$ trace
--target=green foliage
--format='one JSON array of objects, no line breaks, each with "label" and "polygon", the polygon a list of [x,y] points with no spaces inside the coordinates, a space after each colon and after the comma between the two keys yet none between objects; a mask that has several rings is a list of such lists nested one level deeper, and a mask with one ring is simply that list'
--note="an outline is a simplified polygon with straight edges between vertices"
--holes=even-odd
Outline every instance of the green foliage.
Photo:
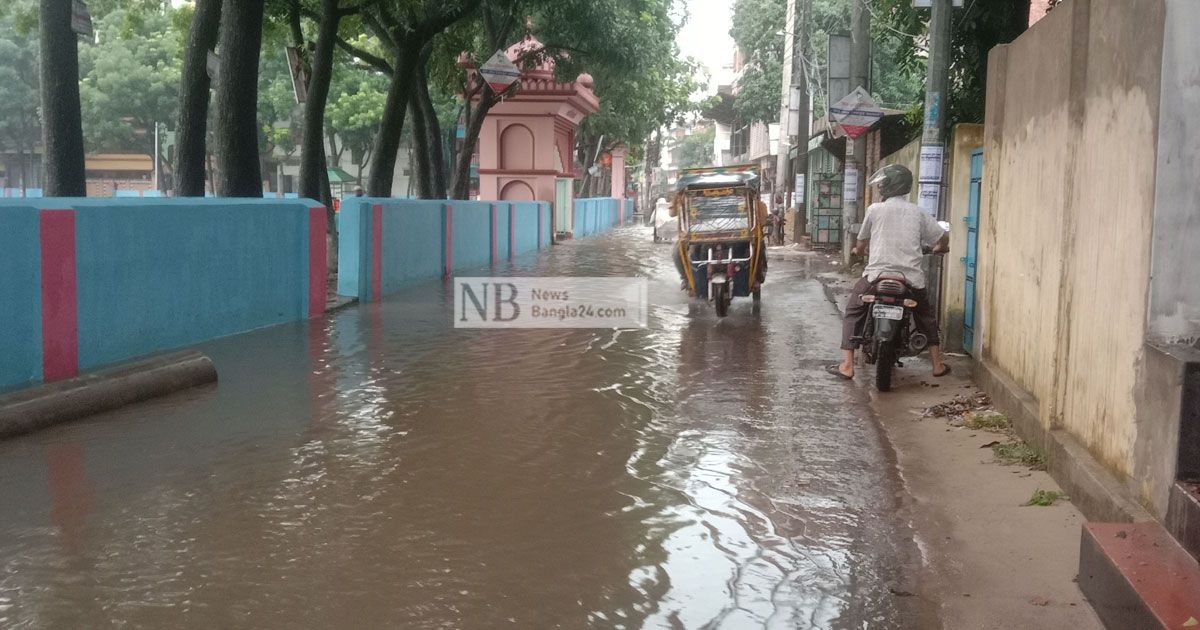
[{"label": "green foliage", "polygon": [[1007,416],[1002,413],[992,410],[967,411],[963,417],[963,426],[972,429],[983,430],[995,432],[1007,432],[1011,427],[1011,422]]},{"label": "green foliage", "polygon": [[679,167],[685,169],[712,166],[714,159],[715,127],[710,125],[701,130],[686,136],[680,141],[679,152]]},{"label": "green foliage", "polygon": [[1066,495],[1058,491],[1037,489],[1032,495],[1029,501],[1022,505],[1027,506],[1039,506],[1046,507],[1051,506],[1060,499],[1064,500],[1068,498]]},{"label": "green foliage", "polygon": [[302,124],[303,109],[295,100],[295,94],[285,52],[279,42],[265,40],[260,54],[258,100],[258,118],[260,129],[260,154],[269,155],[277,149],[286,157],[291,155],[298,149]]},{"label": "green foliage", "polygon": [[737,0],[734,5],[730,34],[741,53],[745,63],[738,85],[739,90],[734,105],[734,110],[740,121],[777,122],[782,98],[782,79],[783,59],[785,48],[786,0]]},{"label": "green foliage", "polygon": [[3,88],[3,95],[0,99],[0,149],[31,151],[38,142],[40,135],[40,123],[38,111],[39,93],[39,78],[36,40],[19,32],[14,22],[14,14],[0,15],[0,84]]},{"label": "green foliage", "polygon": [[[1029,0],[993,0],[986,2],[971,2],[967,8],[954,10],[952,17],[950,92],[946,123],[950,125],[960,122],[982,123],[986,88],[987,55],[995,45],[1012,41],[1028,27]],[[911,0],[874,0],[876,21],[888,28],[897,45],[891,53],[898,66],[923,74],[924,56],[918,54],[924,44],[923,38],[911,37],[900,33],[924,36],[929,10],[913,9]]]},{"label": "green foliage", "polygon": [[326,112],[327,129],[332,134],[337,134],[346,149],[350,149],[352,161],[362,165],[373,150],[376,132],[383,115],[388,84],[387,78],[380,74],[342,67],[335,73]]},{"label": "green foliage", "polygon": [[1019,440],[995,444],[992,447],[993,455],[998,462],[1005,465],[1023,465],[1033,469],[1041,470],[1045,469],[1046,463],[1045,454],[1024,442]]},{"label": "green foliage", "polygon": [[179,57],[182,39],[168,13],[153,11],[141,13],[137,19],[131,19],[129,10],[117,9],[93,19],[99,42],[95,44],[81,44],[79,51],[81,78],[80,85],[81,107],[86,144],[91,152],[132,150],[151,153],[154,124],[171,125],[176,120],[180,74]]}]

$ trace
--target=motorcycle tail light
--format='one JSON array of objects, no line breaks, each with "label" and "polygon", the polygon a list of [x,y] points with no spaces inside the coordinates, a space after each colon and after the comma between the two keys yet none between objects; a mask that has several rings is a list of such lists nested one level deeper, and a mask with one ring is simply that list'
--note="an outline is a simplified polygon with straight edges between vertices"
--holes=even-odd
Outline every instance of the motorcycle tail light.
[{"label": "motorcycle tail light", "polygon": [[902,302],[904,306],[910,308],[914,308],[917,306],[917,302],[914,300],[910,299],[906,299]]},{"label": "motorcycle tail light", "polygon": [[864,303],[873,303],[876,299],[874,295],[863,295],[860,300]]}]

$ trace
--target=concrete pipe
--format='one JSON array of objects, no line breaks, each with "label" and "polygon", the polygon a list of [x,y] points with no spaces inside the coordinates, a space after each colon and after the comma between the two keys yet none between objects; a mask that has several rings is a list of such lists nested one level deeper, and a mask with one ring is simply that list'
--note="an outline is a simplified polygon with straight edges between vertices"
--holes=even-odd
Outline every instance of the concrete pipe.
[{"label": "concrete pipe", "polygon": [[165,395],[218,380],[212,360],[199,352],[190,350],[161,355],[124,364],[67,380],[36,386],[0,397],[0,438],[15,436]]}]

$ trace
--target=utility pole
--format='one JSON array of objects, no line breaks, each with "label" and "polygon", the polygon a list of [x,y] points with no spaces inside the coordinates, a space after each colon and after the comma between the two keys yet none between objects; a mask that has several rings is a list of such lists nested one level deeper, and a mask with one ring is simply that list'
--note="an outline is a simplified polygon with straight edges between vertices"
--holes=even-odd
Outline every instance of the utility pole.
[{"label": "utility pole", "polygon": [[[944,133],[950,53],[952,0],[932,0],[929,36],[930,42],[927,75],[924,125],[920,153],[917,204],[934,218],[940,218],[945,148]],[[935,303],[940,303],[941,258],[936,256],[929,264],[930,270],[928,286]]]},{"label": "utility pole", "polygon": [[[866,152],[866,134],[854,139],[847,138],[843,193],[843,221],[842,226],[843,264],[848,266],[850,262],[850,251],[854,244],[855,238],[852,234],[852,226],[861,222],[860,204],[863,197],[863,183],[868,175],[864,174]],[[850,88],[851,92],[860,87],[869,92],[869,78],[871,44],[870,39],[870,15],[865,4],[868,0],[854,0],[851,21],[851,77]]]},{"label": "utility pole", "polygon": [[783,66],[782,68],[781,103],[779,121],[779,139],[777,145],[777,161],[771,210],[775,210],[774,200],[782,191],[787,190],[789,141],[788,132],[791,126],[790,117],[791,113],[791,91],[795,61],[796,0],[788,0],[786,12]]},{"label": "utility pole", "polygon": [[795,145],[798,149],[792,182],[793,194],[792,205],[796,210],[793,222],[793,242],[800,242],[803,236],[807,215],[807,196],[808,146],[812,116],[810,110],[810,101],[807,70],[805,64],[809,54],[809,33],[811,14],[811,0],[799,0],[801,4],[797,29],[799,33],[795,34],[796,43],[792,69],[793,95],[798,97],[799,102],[795,104],[797,140]]}]

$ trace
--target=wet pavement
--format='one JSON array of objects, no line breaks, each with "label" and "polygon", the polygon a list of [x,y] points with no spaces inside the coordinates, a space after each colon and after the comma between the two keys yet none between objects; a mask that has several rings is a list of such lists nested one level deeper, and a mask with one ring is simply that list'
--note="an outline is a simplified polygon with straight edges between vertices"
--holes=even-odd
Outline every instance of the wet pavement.
[{"label": "wet pavement", "polygon": [[625,227],[605,235],[566,243],[495,272],[516,275],[641,275],[651,278],[650,328],[643,330],[457,330],[450,327],[451,298],[440,281],[418,286],[380,304],[351,307],[320,321],[270,328],[204,345],[221,373],[219,384],[0,444],[0,628],[495,628],[906,628],[920,625],[911,583],[920,557],[903,513],[904,493],[862,388],[826,376],[821,367],[837,356],[838,318],[822,287],[797,257],[774,256],[760,311],[739,299],[723,321],[679,292],[666,245],[652,245],[649,228]]}]

